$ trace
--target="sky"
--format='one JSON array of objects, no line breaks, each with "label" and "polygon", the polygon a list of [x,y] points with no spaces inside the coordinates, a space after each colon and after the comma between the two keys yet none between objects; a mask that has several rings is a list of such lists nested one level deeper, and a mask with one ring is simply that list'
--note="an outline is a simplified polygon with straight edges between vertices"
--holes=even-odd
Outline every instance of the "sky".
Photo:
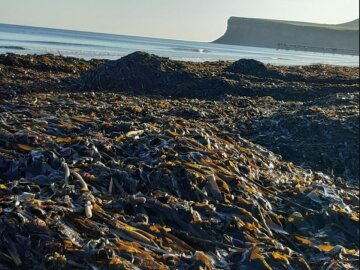
[{"label": "sky", "polygon": [[217,39],[225,32],[229,16],[273,19],[335,24],[349,21],[359,17],[359,0],[0,0],[0,23],[4,23],[86,31],[140,36],[199,41],[211,41]]}]

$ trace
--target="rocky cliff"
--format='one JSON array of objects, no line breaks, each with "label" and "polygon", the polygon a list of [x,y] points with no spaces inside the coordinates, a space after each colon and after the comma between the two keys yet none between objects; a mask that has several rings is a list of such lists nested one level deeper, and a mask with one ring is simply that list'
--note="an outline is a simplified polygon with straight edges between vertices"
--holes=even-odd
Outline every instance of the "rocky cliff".
[{"label": "rocky cliff", "polygon": [[258,19],[247,18],[231,17],[228,21],[228,26],[225,34],[213,42],[218,43],[236,45],[261,47],[283,49],[345,54],[359,55],[359,19],[347,23],[335,25],[318,24],[299,22]]}]

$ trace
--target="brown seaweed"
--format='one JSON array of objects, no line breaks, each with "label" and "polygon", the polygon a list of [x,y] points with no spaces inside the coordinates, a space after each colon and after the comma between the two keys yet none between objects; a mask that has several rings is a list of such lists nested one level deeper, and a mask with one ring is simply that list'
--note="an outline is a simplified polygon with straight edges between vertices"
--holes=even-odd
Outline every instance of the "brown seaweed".
[{"label": "brown seaweed", "polygon": [[[0,102],[0,259],[0,268],[81,269],[358,269],[359,259],[359,203],[358,188],[349,185],[346,178],[337,178],[327,173],[301,167],[249,139],[266,144],[262,134],[275,143],[281,136],[270,121],[285,121],[285,117],[293,111],[312,113],[317,120],[323,113],[329,117],[346,119],[346,115],[355,115],[359,108],[352,103],[359,94],[350,93],[325,97],[310,102],[290,101],[286,102],[267,97],[252,97],[223,96],[216,99],[172,98],[127,95],[115,92],[58,92],[26,93]],[[324,106],[319,110],[307,110],[316,103],[318,107],[327,99],[339,103],[337,107]],[[358,126],[340,122],[355,132]],[[343,138],[356,145],[354,135]],[[350,102],[354,106],[347,112],[343,111]],[[276,111],[278,118],[269,118]]]}]

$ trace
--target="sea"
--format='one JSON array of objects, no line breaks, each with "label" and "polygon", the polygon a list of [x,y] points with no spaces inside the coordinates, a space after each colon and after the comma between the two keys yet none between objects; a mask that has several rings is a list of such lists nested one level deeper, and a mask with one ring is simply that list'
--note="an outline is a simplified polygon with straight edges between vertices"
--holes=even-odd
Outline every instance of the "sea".
[{"label": "sea", "polygon": [[114,60],[136,51],[143,51],[176,60],[194,61],[199,62],[224,60],[235,61],[242,58],[254,59],[265,63],[269,63],[275,65],[295,65],[326,64],[348,66],[359,66],[359,56],[333,54],[271,49],[265,48],[241,46],[217,44],[209,42],[200,42],[133,36],[88,32],[35,27],[4,24],[0,24],[0,54],[8,53],[25,54],[53,54],[88,59],[109,59]]}]

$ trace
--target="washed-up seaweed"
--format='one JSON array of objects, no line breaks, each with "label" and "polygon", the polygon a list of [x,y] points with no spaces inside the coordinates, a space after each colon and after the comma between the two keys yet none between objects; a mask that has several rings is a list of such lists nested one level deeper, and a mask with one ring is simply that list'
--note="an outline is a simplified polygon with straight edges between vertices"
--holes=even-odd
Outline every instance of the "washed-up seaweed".
[{"label": "washed-up seaweed", "polygon": [[[31,267],[44,269],[358,269],[359,257],[359,201],[358,190],[345,182],[323,173],[299,167],[263,147],[244,138],[239,130],[240,119],[254,110],[251,99],[228,96],[219,100],[173,99],[123,95],[111,92],[67,93],[53,92],[21,95],[10,100],[1,101],[0,146],[0,264],[2,269],[25,269]],[[244,112],[237,122],[224,116],[230,115],[235,107]],[[258,98],[259,104],[277,102],[268,98]]]},{"label": "washed-up seaweed", "polygon": [[[358,71],[354,68],[345,69],[323,66],[284,68],[268,65],[249,59],[241,59],[232,63],[223,61],[215,62],[197,63],[171,60],[167,58],[140,52],[136,52],[117,60],[109,61],[81,75],[79,81],[79,88],[83,90],[110,90],[122,92],[129,92],[138,94],[159,95],[177,97],[209,98],[227,94],[247,96],[271,96],[278,99],[287,100],[306,100],[346,91],[347,92],[358,92]],[[311,69],[318,69],[313,73]]]},{"label": "washed-up seaweed", "polygon": [[[259,113],[259,117],[255,120],[251,120],[245,125],[240,121],[238,122],[241,130],[241,134],[255,142],[260,144],[277,153],[281,154],[285,160],[290,160],[296,164],[300,165],[304,168],[308,168],[325,172],[330,175],[339,176],[357,185],[359,177],[359,105],[358,103],[359,97],[358,93],[343,93],[304,102],[294,102],[290,105],[284,104],[276,107],[263,114]],[[274,138],[271,142],[268,138]],[[269,98],[267,101],[273,103]],[[288,106],[292,106],[291,110]]]},{"label": "washed-up seaweed", "polygon": [[49,54],[43,55],[18,55],[9,53],[7,54],[0,54],[0,98],[7,98],[16,97],[17,95],[31,92],[46,91],[61,90],[70,91],[78,88],[77,80],[80,74],[104,63],[104,60],[93,60],[87,61],[80,59]]},{"label": "washed-up seaweed", "polygon": [[233,62],[214,62],[200,63],[182,62],[138,52],[116,61],[86,60],[49,55],[38,56],[0,55],[0,193],[0,269],[9,269],[318,269],[359,269],[358,122],[358,68],[323,66],[277,67],[246,59]]}]

